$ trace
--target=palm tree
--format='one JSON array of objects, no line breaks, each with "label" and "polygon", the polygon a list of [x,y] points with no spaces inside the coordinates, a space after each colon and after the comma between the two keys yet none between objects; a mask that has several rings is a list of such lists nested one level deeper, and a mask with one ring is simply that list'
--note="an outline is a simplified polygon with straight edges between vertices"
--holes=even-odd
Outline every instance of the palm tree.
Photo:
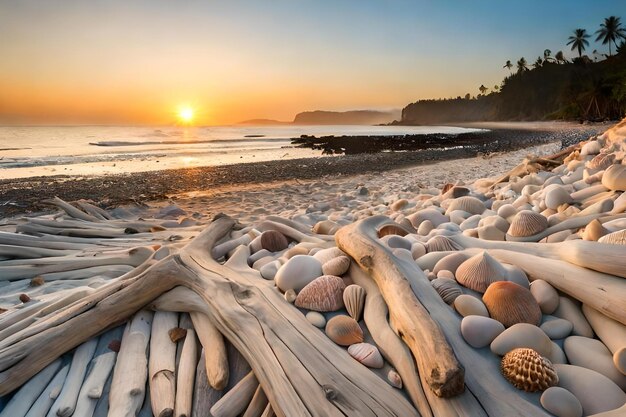
[{"label": "palm tree", "polygon": [[558,51],[555,56],[555,61],[556,59],[557,63],[566,62],[566,59],[565,59],[562,51]]},{"label": "palm tree", "polygon": [[532,65],[534,69],[541,67],[543,65],[543,61],[541,57],[538,57],[536,61]]},{"label": "palm tree", "polygon": [[618,46],[617,44],[616,51],[618,54],[622,52],[622,51],[626,51],[626,40],[622,40]]},{"label": "palm tree", "polygon": [[546,62],[550,62],[553,58],[551,56],[551,50],[549,49],[545,49],[543,54],[545,63]]},{"label": "palm tree", "polygon": [[523,72],[528,70],[527,62],[523,56],[520,60],[517,61],[517,73],[523,73]]},{"label": "palm tree", "polygon": [[510,72],[512,70],[510,69],[514,66],[513,65],[510,60],[507,60],[504,66],[502,67],[505,68],[509,69]]},{"label": "palm tree", "polygon": [[479,88],[480,93],[483,95],[485,95],[485,94],[488,90],[488,88],[481,84],[481,86]]},{"label": "palm tree", "polygon": [[598,34],[596,41],[602,40],[603,45],[608,43],[609,47],[609,56],[612,56],[611,43],[612,41],[617,47],[617,41],[621,39],[626,39],[626,29],[622,28],[621,25],[620,17],[610,16],[600,25],[600,29],[594,33]]},{"label": "palm tree", "polygon": [[590,35],[586,33],[586,29],[579,29],[574,29],[574,35],[569,37],[568,40],[567,45],[572,45],[571,50],[577,49],[580,57],[582,56],[582,51],[584,51],[585,47],[589,45],[589,43],[586,39],[590,37]]}]

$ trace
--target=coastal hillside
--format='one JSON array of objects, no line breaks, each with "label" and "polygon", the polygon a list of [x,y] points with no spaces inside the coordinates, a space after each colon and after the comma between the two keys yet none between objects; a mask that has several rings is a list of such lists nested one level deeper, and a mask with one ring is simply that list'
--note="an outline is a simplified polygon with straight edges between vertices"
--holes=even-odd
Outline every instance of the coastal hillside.
[{"label": "coastal hillside", "polygon": [[294,119],[293,124],[320,125],[368,125],[389,123],[396,119],[400,116],[399,112],[388,112],[369,110],[360,110],[340,112],[315,110],[317,111],[306,111],[297,114]]},{"label": "coastal hillside", "polygon": [[[592,121],[621,119],[626,113],[626,49],[622,45],[617,54],[595,61],[586,55],[582,55],[571,61],[564,59],[561,51],[552,59],[550,50],[545,50],[543,60],[540,56],[531,68],[523,57],[517,63],[517,70],[504,78],[501,84],[490,89],[481,84],[478,95],[474,96],[468,93],[463,97],[433,100],[419,100],[406,106],[402,111],[401,124],[431,124],[476,121],[531,120],[569,120]],[[513,70],[513,64],[508,60],[503,69]]]}]

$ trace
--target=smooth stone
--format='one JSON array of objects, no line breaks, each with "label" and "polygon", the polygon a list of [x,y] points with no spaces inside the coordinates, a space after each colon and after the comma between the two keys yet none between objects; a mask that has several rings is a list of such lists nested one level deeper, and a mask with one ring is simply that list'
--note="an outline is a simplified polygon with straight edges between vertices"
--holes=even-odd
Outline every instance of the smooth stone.
[{"label": "smooth stone", "polygon": [[621,407],[620,408],[592,415],[586,416],[589,417],[622,417],[626,416],[626,404]]},{"label": "smooth stone", "polygon": [[498,355],[503,356],[510,351],[516,348],[530,348],[536,351],[543,356],[549,356],[552,350],[552,342],[548,336],[538,327],[527,323],[517,323],[507,329],[494,339],[490,346],[491,351]]},{"label": "smooth stone", "polygon": [[565,203],[570,203],[572,200],[569,193],[563,188],[557,185],[553,185],[553,188],[548,191],[545,196],[545,203],[546,207],[552,209],[556,210],[559,206]]},{"label": "smooth stone", "polygon": [[626,390],[626,375],[622,374],[614,365],[613,360],[613,356],[606,346],[600,340],[577,336],[572,336],[565,339],[564,348],[566,354],[571,364],[593,370],[605,376],[610,379],[619,386],[622,390]]},{"label": "smooth stone", "polygon": [[559,363],[563,364],[567,364],[568,362],[566,355],[562,348],[556,342],[552,341],[552,348],[549,355],[545,356],[554,364]]},{"label": "smooth stone", "polygon": [[467,343],[476,348],[480,348],[485,347],[491,344],[493,340],[505,330],[504,325],[497,321],[487,317],[474,315],[470,315],[463,318],[461,322],[461,334]]},{"label": "smooth stone", "polygon": [[560,364],[554,364],[559,379],[558,386],[566,389],[572,393],[580,402],[582,406],[584,415],[589,415],[617,409],[626,403],[626,394],[615,383],[605,376],[595,371],[580,366]]},{"label": "smooth stone", "polygon": [[411,251],[412,242],[409,240],[397,235],[387,235],[380,239],[389,247],[393,249],[400,248],[405,249]]},{"label": "smooth stone", "polygon": [[488,225],[486,226],[482,226],[477,228],[478,237],[483,240],[500,241],[505,241],[506,233],[501,230],[494,225]]},{"label": "smooth stone", "polygon": [[416,242],[412,244],[411,249],[411,253],[414,260],[416,260],[422,256],[426,254],[426,248],[424,244],[420,242]]},{"label": "smooth stone", "polygon": [[257,260],[253,263],[252,268],[258,270],[259,272],[261,268],[266,265],[275,261],[274,257],[270,256],[266,256]]},{"label": "smooth stone", "polygon": [[336,247],[332,247],[330,248],[322,249],[316,252],[313,256],[315,259],[319,261],[322,265],[330,260],[340,256],[346,256],[346,253]]},{"label": "smooth stone", "polygon": [[540,399],[541,404],[544,408],[544,409],[557,417],[582,417],[583,410],[580,401],[569,391],[561,387],[553,386],[544,391]]},{"label": "smooth stone", "polygon": [[616,368],[624,375],[626,375],[626,346],[616,351],[613,355],[613,362]]},{"label": "smooth stone", "polygon": [[322,270],[324,275],[329,275],[340,276],[346,273],[350,266],[351,261],[349,257],[345,256],[339,256],[339,257],[332,259],[328,261],[322,265]]},{"label": "smooth stone", "polygon": [[451,271],[447,270],[441,270],[437,272],[437,278],[448,279],[454,280],[455,279],[454,275]]},{"label": "smooth stone", "polygon": [[594,337],[594,333],[589,323],[583,314],[581,308],[570,299],[562,296],[559,299],[559,304],[557,309],[551,314],[557,317],[565,319],[571,322],[573,326],[572,334],[575,335],[593,338]]},{"label": "smooth stone", "polygon": [[276,260],[274,261],[264,265],[260,268],[260,273],[263,278],[267,280],[273,280],[278,270],[281,266],[281,265],[280,261]]},{"label": "smooth stone", "polygon": [[540,327],[552,340],[562,339],[570,335],[573,328],[573,324],[567,320],[555,317],[549,316],[545,316],[543,322]]},{"label": "smooth stone", "polygon": [[252,265],[257,261],[265,257],[270,256],[270,258],[273,254],[269,251],[266,249],[259,249],[261,250],[257,251],[248,257],[248,264]]},{"label": "smooth stone", "polygon": [[313,325],[318,328],[324,328],[326,324],[326,320],[324,316],[320,313],[315,311],[309,311],[306,315],[306,319]]},{"label": "smooth stone", "polygon": [[288,260],[277,272],[275,276],[276,286],[284,292],[290,289],[294,289],[297,293],[308,284],[322,275],[322,265],[320,261],[312,256],[304,255],[296,255]]},{"label": "smooth stone", "polygon": [[535,279],[530,285],[530,289],[531,293],[539,305],[543,314],[551,314],[559,307],[559,295],[552,285],[545,281],[540,279]]},{"label": "smooth stone", "polygon": [[526,274],[523,270],[516,265],[506,264],[502,264],[502,265],[506,271],[506,275],[507,281],[514,282],[523,287],[529,290],[530,286],[530,283]]},{"label": "smooth stone", "polygon": [[454,304],[455,309],[461,316],[466,317],[473,315],[477,316],[490,317],[487,309],[483,302],[478,298],[468,294],[462,294],[455,299]]}]

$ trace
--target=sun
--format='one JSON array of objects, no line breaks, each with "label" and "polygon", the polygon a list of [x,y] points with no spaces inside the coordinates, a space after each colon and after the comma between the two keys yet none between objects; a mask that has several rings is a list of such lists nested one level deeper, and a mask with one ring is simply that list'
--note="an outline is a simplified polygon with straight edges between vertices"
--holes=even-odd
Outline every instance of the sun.
[{"label": "sun", "polygon": [[188,124],[192,122],[194,117],[194,109],[188,106],[187,106],[180,108],[178,113],[178,117],[181,122]]}]

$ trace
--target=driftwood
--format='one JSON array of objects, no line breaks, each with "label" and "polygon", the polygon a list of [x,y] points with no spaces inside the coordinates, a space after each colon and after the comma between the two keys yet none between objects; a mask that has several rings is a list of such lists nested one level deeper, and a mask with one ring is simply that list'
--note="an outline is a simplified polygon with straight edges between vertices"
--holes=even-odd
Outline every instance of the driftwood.
[{"label": "driftwood", "polygon": [[192,410],[192,402],[196,369],[198,361],[198,351],[196,335],[194,329],[188,329],[186,335],[177,372],[175,411],[175,417],[190,417]]},{"label": "driftwood", "polygon": [[174,411],[176,386],[175,381],[175,366],[176,344],[172,343],[167,332],[178,325],[178,313],[159,311],[154,314],[152,325],[150,344],[149,373],[149,380],[150,396],[152,404],[152,409],[155,415],[159,417],[171,416]]},{"label": "driftwood", "polygon": [[70,367],[69,362],[63,366],[46,387],[29,410],[25,417],[42,417],[46,416],[49,410],[59,394],[63,386]]},{"label": "driftwood", "polygon": [[[235,223],[224,216],[216,220],[178,254],[169,256],[139,275],[116,280],[64,310],[62,315],[51,317],[32,325],[0,344],[0,395],[11,392],[60,355],[111,326],[119,324],[163,293],[179,285],[188,287],[199,295],[208,309],[216,327],[244,356],[251,365],[275,412],[280,416],[306,415],[325,416],[351,415],[358,416],[416,416],[416,411],[400,393],[380,381],[377,376],[354,361],[348,354],[311,326],[299,311],[284,301],[283,296],[257,272],[247,266],[248,250],[243,246],[222,266],[209,256],[216,241],[229,232]],[[125,416],[125,410],[117,411],[122,403],[129,404],[127,388],[121,389],[114,380],[111,390],[110,411]],[[123,381],[136,395],[132,398],[143,397],[146,374],[142,385],[131,383],[142,372],[137,372]],[[145,361],[146,335],[138,331],[145,343],[130,355],[135,363],[130,369],[134,368],[138,360]],[[123,374],[125,350],[123,342],[114,373],[115,380]],[[124,409],[131,412],[137,410],[140,403]]]},{"label": "driftwood", "polygon": [[464,370],[457,360],[451,348],[440,329],[410,290],[408,283],[393,261],[387,248],[377,241],[377,231],[382,222],[389,221],[386,217],[378,216],[341,228],[335,235],[338,247],[348,254],[374,278],[389,308],[390,318],[397,332],[409,347],[417,362],[419,371],[424,375],[429,387],[439,396],[448,397],[460,394],[464,389]]},{"label": "driftwood", "polygon": [[204,352],[203,350],[196,371],[194,394],[193,398],[192,417],[206,417],[206,410],[208,410],[222,397],[222,391],[216,390],[209,385],[205,363]]},{"label": "driftwood", "polygon": [[267,397],[259,384],[250,402],[243,415],[243,417],[260,417],[269,403]]},{"label": "driftwood", "polygon": [[226,346],[222,335],[213,324],[208,315],[200,312],[189,312],[200,341],[205,350],[205,364],[209,383],[215,390],[221,390],[225,388],[228,382],[229,374]]},{"label": "driftwood", "polygon": [[253,372],[251,372],[245,377],[239,383],[230,390],[211,408],[210,413],[213,417],[235,417],[244,412],[252,399],[259,384]]},{"label": "driftwood", "polygon": [[[488,348],[474,349],[465,342],[460,333],[461,317],[453,310],[443,303],[425,275],[415,262],[397,258],[392,261],[399,277],[405,277],[410,286],[407,290],[413,293],[438,324],[460,361],[467,370],[465,374],[465,380],[467,387],[478,400],[488,415],[493,417],[514,415],[535,416],[547,416],[546,412],[540,407],[538,394],[528,394],[516,389],[501,376],[500,369],[500,359],[494,355]],[[375,230],[386,223],[391,223],[389,218],[382,216],[377,216],[360,221],[355,228],[360,231],[352,235],[353,239],[368,242],[369,247],[377,247],[381,244],[376,242]],[[387,264],[380,263],[374,264],[374,268],[385,268]],[[361,258],[355,252],[356,259]],[[392,256],[387,253],[385,248],[386,256]]]}]

